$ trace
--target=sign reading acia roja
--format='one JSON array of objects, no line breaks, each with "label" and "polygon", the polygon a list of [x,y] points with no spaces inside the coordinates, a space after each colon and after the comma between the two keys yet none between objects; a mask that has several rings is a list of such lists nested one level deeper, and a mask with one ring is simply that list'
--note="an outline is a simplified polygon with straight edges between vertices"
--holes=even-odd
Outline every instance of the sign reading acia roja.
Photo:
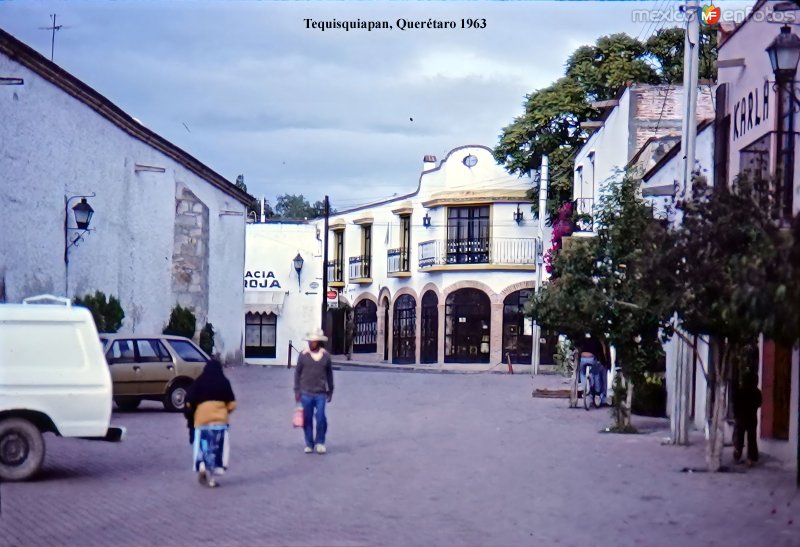
[{"label": "sign reading acia roja", "polygon": [[252,270],[247,270],[244,275],[244,289],[281,289],[281,285],[272,271]]}]

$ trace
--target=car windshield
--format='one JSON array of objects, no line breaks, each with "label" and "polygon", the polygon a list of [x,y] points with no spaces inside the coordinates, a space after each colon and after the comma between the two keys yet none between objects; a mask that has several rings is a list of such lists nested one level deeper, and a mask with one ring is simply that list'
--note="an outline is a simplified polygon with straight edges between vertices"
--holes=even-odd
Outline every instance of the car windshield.
[{"label": "car windshield", "polygon": [[168,340],[168,342],[173,349],[184,361],[191,362],[204,362],[208,359],[192,342],[183,340]]}]

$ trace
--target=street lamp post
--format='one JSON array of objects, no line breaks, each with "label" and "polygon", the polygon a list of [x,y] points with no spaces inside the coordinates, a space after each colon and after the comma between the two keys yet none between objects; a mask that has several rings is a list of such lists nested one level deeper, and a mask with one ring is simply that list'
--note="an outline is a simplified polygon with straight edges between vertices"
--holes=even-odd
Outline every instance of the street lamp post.
[{"label": "street lamp post", "polygon": [[[88,195],[65,196],[64,236],[65,240],[64,260],[65,266],[65,297],[69,298],[68,272],[69,256],[69,251],[71,247],[76,246],[83,240],[85,234],[93,229],[89,228],[94,211],[87,201],[87,198],[91,198],[97,196],[94,192]],[[72,210],[75,222],[75,226],[70,226],[69,222],[70,216],[70,203],[80,198],[80,202],[73,206]],[[76,231],[70,242],[70,232]]]},{"label": "street lamp post", "polygon": [[782,182],[782,192],[778,195],[781,202],[783,217],[789,219],[792,215],[792,205],[794,178],[795,148],[795,107],[800,106],[800,102],[795,93],[795,77],[800,57],[800,37],[791,32],[791,28],[786,25],[781,28],[781,32],[766,49],[775,77],[775,85],[778,96],[777,102],[779,166]]},{"label": "street lamp post", "polygon": [[[778,96],[778,145],[780,153],[783,183],[783,213],[786,218],[791,218],[793,206],[792,201],[794,185],[795,139],[795,108],[800,106],[800,100],[795,93],[795,77],[800,59],[800,37],[791,32],[791,28],[787,24],[781,28],[780,33],[766,49],[775,77]],[[800,430],[797,435],[796,483],[800,489]],[[800,429],[800,373],[797,382],[798,395],[797,423]],[[788,103],[788,112],[784,110]],[[784,150],[784,138],[787,142]]]}]

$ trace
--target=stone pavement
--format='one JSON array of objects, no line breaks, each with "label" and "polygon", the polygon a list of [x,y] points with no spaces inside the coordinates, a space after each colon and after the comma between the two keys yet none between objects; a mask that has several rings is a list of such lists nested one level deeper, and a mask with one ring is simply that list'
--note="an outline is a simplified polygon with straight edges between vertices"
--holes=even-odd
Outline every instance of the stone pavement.
[{"label": "stone pavement", "polygon": [[714,475],[680,473],[682,467],[702,466],[702,444],[686,448],[661,446],[667,424],[662,420],[638,420],[647,434],[623,436],[598,433],[610,420],[607,410],[570,410],[565,400],[533,399],[530,375],[393,374],[366,370],[336,372],[337,391],[330,409],[329,455],[303,455],[301,433],[290,426],[293,405],[290,369],[245,367],[229,371],[241,408],[233,415],[231,469],[216,491],[199,486],[191,472],[188,435],[182,415],[168,414],[149,402],[139,412],[115,414],[114,422],[128,427],[128,440],[118,445],[49,437],[45,473],[35,482],[1,485],[0,545],[38,546],[151,545],[480,545],[749,546],[800,546],[800,497],[794,487],[793,476],[772,462],[745,472]]}]

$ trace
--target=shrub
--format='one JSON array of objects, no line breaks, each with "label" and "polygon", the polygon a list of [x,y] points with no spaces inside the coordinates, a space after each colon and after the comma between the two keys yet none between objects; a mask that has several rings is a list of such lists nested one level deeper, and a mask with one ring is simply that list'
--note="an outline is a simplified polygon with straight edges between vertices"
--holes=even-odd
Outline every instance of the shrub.
[{"label": "shrub", "polygon": [[214,329],[212,324],[207,322],[201,331],[199,337],[199,344],[201,348],[204,352],[210,356],[213,354],[214,344],[214,338],[215,334]]},{"label": "shrub", "polygon": [[558,341],[554,355],[555,371],[566,377],[571,377],[574,371],[573,362],[573,356],[574,348],[571,342],[567,338],[563,338]]},{"label": "shrub", "polygon": [[125,315],[119,300],[113,296],[107,298],[105,294],[100,291],[96,291],[94,295],[88,294],[74,299],[74,304],[89,309],[95,322],[98,332],[103,333],[115,333],[121,328]]},{"label": "shrub", "polygon": [[658,375],[652,374],[646,374],[645,381],[635,386],[632,401],[632,411],[638,415],[657,417],[665,417],[667,396],[665,380]]},{"label": "shrub", "polygon": [[193,338],[196,330],[196,318],[192,311],[188,308],[181,307],[180,305],[176,305],[173,309],[171,313],[169,322],[162,332],[164,334],[180,336],[188,338]]}]

